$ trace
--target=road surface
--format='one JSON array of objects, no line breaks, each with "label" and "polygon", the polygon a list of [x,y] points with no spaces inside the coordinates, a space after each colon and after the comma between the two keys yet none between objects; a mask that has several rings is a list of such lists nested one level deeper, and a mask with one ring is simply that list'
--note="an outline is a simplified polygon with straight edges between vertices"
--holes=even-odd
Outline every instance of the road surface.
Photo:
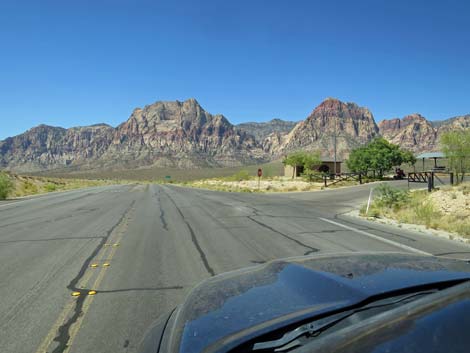
[{"label": "road surface", "polygon": [[126,185],[91,188],[0,204],[0,352],[135,352],[146,329],[161,314],[171,309],[182,300],[190,288],[209,276],[279,258],[317,253],[373,250],[422,252],[470,259],[470,247],[434,237],[349,218],[343,214],[366,200],[372,184],[357,187],[309,193],[275,194],[226,193],[159,185]]}]

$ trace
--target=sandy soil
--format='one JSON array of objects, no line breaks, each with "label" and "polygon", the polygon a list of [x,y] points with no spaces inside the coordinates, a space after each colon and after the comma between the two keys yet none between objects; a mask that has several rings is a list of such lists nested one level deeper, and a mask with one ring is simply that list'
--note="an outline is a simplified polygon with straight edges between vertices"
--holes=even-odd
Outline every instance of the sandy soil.
[{"label": "sandy soil", "polygon": [[265,179],[261,179],[258,189],[258,179],[237,181],[230,181],[215,179],[201,180],[192,183],[192,186],[199,187],[215,188],[219,189],[238,190],[252,191],[273,192],[296,191],[302,191],[319,190],[323,187],[323,183],[310,183],[299,179],[295,179],[280,177],[281,178]]},{"label": "sandy soil", "polygon": [[470,195],[465,188],[460,189],[455,187],[452,191],[446,190],[439,190],[432,193],[430,197],[437,210],[444,214],[451,214],[459,216],[465,216],[470,217]]}]

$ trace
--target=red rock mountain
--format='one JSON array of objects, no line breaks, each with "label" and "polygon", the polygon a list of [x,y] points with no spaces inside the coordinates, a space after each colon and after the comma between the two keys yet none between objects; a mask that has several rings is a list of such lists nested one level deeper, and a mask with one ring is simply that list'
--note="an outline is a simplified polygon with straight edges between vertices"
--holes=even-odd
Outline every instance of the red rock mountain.
[{"label": "red rock mountain", "polygon": [[213,115],[207,112],[193,98],[185,101],[159,102],[134,110],[129,119],[115,128],[105,124],[67,129],[42,125],[33,128],[20,135],[0,141],[0,167],[23,172],[57,169],[114,169],[152,166],[171,167],[198,167],[231,166],[259,163],[277,159],[294,150],[319,150],[325,156],[333,156],[335,130],[337,138],[337,155],[339,159],[345,158],[351,149],[381,135],[390,141],[415,152],[439,150],[439,136],[445,131],[470,128],[470,115],[463,116],[433,123],[416,113],[400,119],[383,120],[378,127],[370,110],[352,103],[345,103],[333,98],[327,98],[303,121],[296,124],[277,120],[262,124],[250,123],[233,126],[223,115]]},{"label": "red rock mountain", "polygon": [[221,115],[212,115],[203,110],[196,100],[190,99],[184,102],[157,102],[140,109],[135,109],[128,120],[115,128],[105,125],[66,129],[42,125],[34,128],[20,135],[0,141],[0,166],[20,171],[33,171],[63,167],[74,168],[126,168],[151,165],[179,167],[234,166],[265,161],[261,147],[252,136],[238,130]]},{"label": "red rock mountain", "polygon": [[411,150],[415,152],[419,152],[435,150],[437,147],[437,131],[428,120],[419,114],[414,114],[406,116],[402,119],[398,119],[384,120],[379,123],[379,129],[382,136],[392,143],[400,145],[403,148]]},{"label": "red rock mountain", "polygon": [[266,152],[274,156],[279,156],[291,151],[300,149],[311,150],[321,150],[323,155],[333,156],[335,130],[337,137],[337,156],[345,158],[351,149],[367,142],[378,135],[378,128],[375,122],[372,114],[367,108],[361,107],[353,103],[345,103],[333,98],[328,98],[317,107],[313,111],[305,120],[298,123],[291,132],[283,136],[279,134],[271,134],[263,143]]},{"label": "red rock mountain", "polygon": [[400,119],[398,118],[380,121],[378,125],[382,136],[391,142],[416,153],[435,151],[440,150],[439,140],[442,133],[448,131],[466,129],[470,128],[470,115],[462,116],[449,119],[435,123],[429,121],[419,114],[412,114]]}]

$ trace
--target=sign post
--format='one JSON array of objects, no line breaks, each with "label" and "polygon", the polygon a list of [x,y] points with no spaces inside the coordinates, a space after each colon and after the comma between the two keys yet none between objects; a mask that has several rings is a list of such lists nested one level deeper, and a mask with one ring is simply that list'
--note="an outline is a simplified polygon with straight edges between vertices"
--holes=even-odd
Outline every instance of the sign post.
[{"label": "sign post", "polygon": [[260,188],[260,179],[262,175],[262,170],[263,169],[259,168],[257,173],[258,177],[258,191]]}]

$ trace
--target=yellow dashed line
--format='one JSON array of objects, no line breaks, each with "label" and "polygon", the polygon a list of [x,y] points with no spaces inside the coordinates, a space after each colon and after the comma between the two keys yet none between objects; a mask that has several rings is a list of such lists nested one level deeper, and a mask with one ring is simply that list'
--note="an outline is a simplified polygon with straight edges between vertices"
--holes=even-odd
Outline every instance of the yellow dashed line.
[{"label": "yellow dashed line", "polygon": [[[47,353],[48,349],[56,335],[59,328],[65,321],[74,307],[76,300],[70,300],[61,312],[53,325],[37,350],[36,353]],[[109,261],[112,259],[124,235],[124,229],[120,229],[115,243],[110,243],[104,244],[104,247],[110,247],[109,256],[104,257],[107,249],[103,249],[100,253],[99,259],[97,259],[98,262],[105,258],[106,258],[108,262],[104,263],[102,269],[101,267],[92,288],[98,288],[98,287],[103,279],[106,270],[110,265]],[[84,318],[90,307],[95,295],[97,294],[97,290],[93,289],[88,291],[88,295],[84,302],[82,309],[82,314],[78,320],[70,329],[70,335],[65,352],[69,352],[73,342],[80,328]],[[96,273],[95,271],[87,271],[80,284],[81,288],[85,288],[92,275]],[[75,291],[70,294],[75,297],[82,295],[80,291]],[[127,228],[127,222],[123,222],[119,228]],[[89,267],[94,268],[99,267],[99,263],[94,263]]]},{"label": "yellow dashed line", "polygon": [[[82,314],[78,321],[71,327],[70,332],[70,337],[67,343],[67,349],[63,352],[65,353],[69,352],[70,348],[72,345],[77,335],[82,324],[83,320],[87,313],[93,301],[94,297],[98,292],[95,290],[90,290],[88,293],[89,297],[87,297],[83,305],[82,310]],[[102,267],[92,287],[93,288],[98,288],[100,284],[104,277],[106,271],[106,267]],[[116,252],[117,248],[113,248],[110,253],[108,259],[111,260]]]}]

